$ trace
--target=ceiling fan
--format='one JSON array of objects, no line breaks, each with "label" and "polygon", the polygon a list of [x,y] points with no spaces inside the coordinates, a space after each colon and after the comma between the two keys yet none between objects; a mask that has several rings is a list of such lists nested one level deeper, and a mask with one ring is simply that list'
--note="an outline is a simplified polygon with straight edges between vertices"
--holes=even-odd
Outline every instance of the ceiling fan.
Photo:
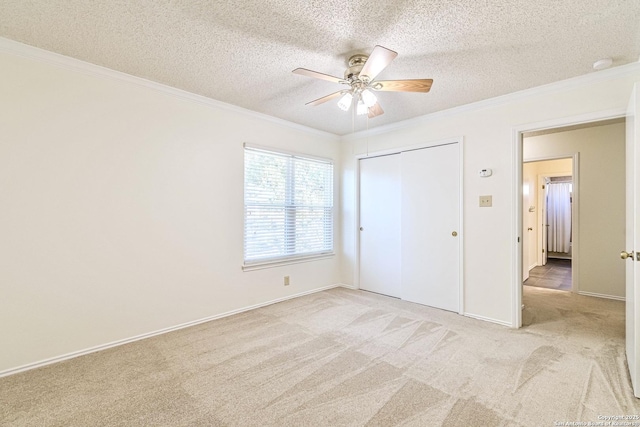
[{"label": "ceiling fan", "polygon": [[342,78],[302,68],[294,69],[293,73],[346,85],[350,87],[304,104],[314,106],[319,105],[337,97],[341,97],[337,105],[344,111],[348,111],[352,104],[356,103],[356,111],[358,115],[368,114],[369,119],[384,113],[376,97],[372,91],[429,92],[433,82],[433,79],[387,80],[375,80],[379,73],[385,69],[398,54],[390,49],[376,45],[370,55],[357,54],[350,57],[347,68]]}]

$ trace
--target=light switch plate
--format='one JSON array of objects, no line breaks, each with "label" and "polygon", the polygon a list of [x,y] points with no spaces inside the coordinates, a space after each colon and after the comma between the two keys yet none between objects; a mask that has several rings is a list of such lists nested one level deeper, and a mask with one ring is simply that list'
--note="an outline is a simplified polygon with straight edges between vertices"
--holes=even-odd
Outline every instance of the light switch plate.
[{"label": "light switch plate", "polygon": [[492,207],[492,196],[490,195],[486,195],[484,196],[480,196],[479,199],[479,206],[482,207]]}]

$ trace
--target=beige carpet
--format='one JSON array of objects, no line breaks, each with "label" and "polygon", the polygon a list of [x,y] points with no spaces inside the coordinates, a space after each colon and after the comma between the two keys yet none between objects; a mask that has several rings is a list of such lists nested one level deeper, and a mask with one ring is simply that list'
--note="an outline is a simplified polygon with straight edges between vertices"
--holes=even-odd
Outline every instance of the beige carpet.
[{"label": "beige carpet", "polygon": [[624,355],[624,303],[535,288],[525,288],[525,316],[526,328],[515,330],[370,293],[343,289],[330,290],[35,370],[0,379],[0,426],[140,426],[145,425],[188,426],[492,426],[507,425],[550,426],[563,421],[598,421],[598,415],[640,414],[640,402],[632,396]]}]

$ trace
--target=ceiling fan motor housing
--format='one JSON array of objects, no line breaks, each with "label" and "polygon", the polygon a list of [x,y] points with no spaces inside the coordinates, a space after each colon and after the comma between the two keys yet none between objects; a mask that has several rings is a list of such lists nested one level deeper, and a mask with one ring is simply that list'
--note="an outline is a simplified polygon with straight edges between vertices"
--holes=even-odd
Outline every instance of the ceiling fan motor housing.
[{"label": "ceiling fan motor housing", "polygon": [[357,79],[362,69],[368,58],[367,55],[358,54],[350,57],[348,62],[349,68],[347,68],[344,74],[345,80],[351,81]]}]

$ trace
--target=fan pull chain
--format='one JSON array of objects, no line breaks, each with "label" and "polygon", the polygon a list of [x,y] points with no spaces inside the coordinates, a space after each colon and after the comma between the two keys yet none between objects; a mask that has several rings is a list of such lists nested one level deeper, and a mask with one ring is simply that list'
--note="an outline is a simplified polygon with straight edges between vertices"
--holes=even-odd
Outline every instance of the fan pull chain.
[{"label": "fan pull chain", "polygon": [[369,118],[367,114],[366,121],[366,146],[367,158],[369,155]]},{"label": "fan pull chain", "polygon": [[351,110],[352,114],[352,134],[355,133],[355,114],[356,116],[355,108],[352,106]]}]

